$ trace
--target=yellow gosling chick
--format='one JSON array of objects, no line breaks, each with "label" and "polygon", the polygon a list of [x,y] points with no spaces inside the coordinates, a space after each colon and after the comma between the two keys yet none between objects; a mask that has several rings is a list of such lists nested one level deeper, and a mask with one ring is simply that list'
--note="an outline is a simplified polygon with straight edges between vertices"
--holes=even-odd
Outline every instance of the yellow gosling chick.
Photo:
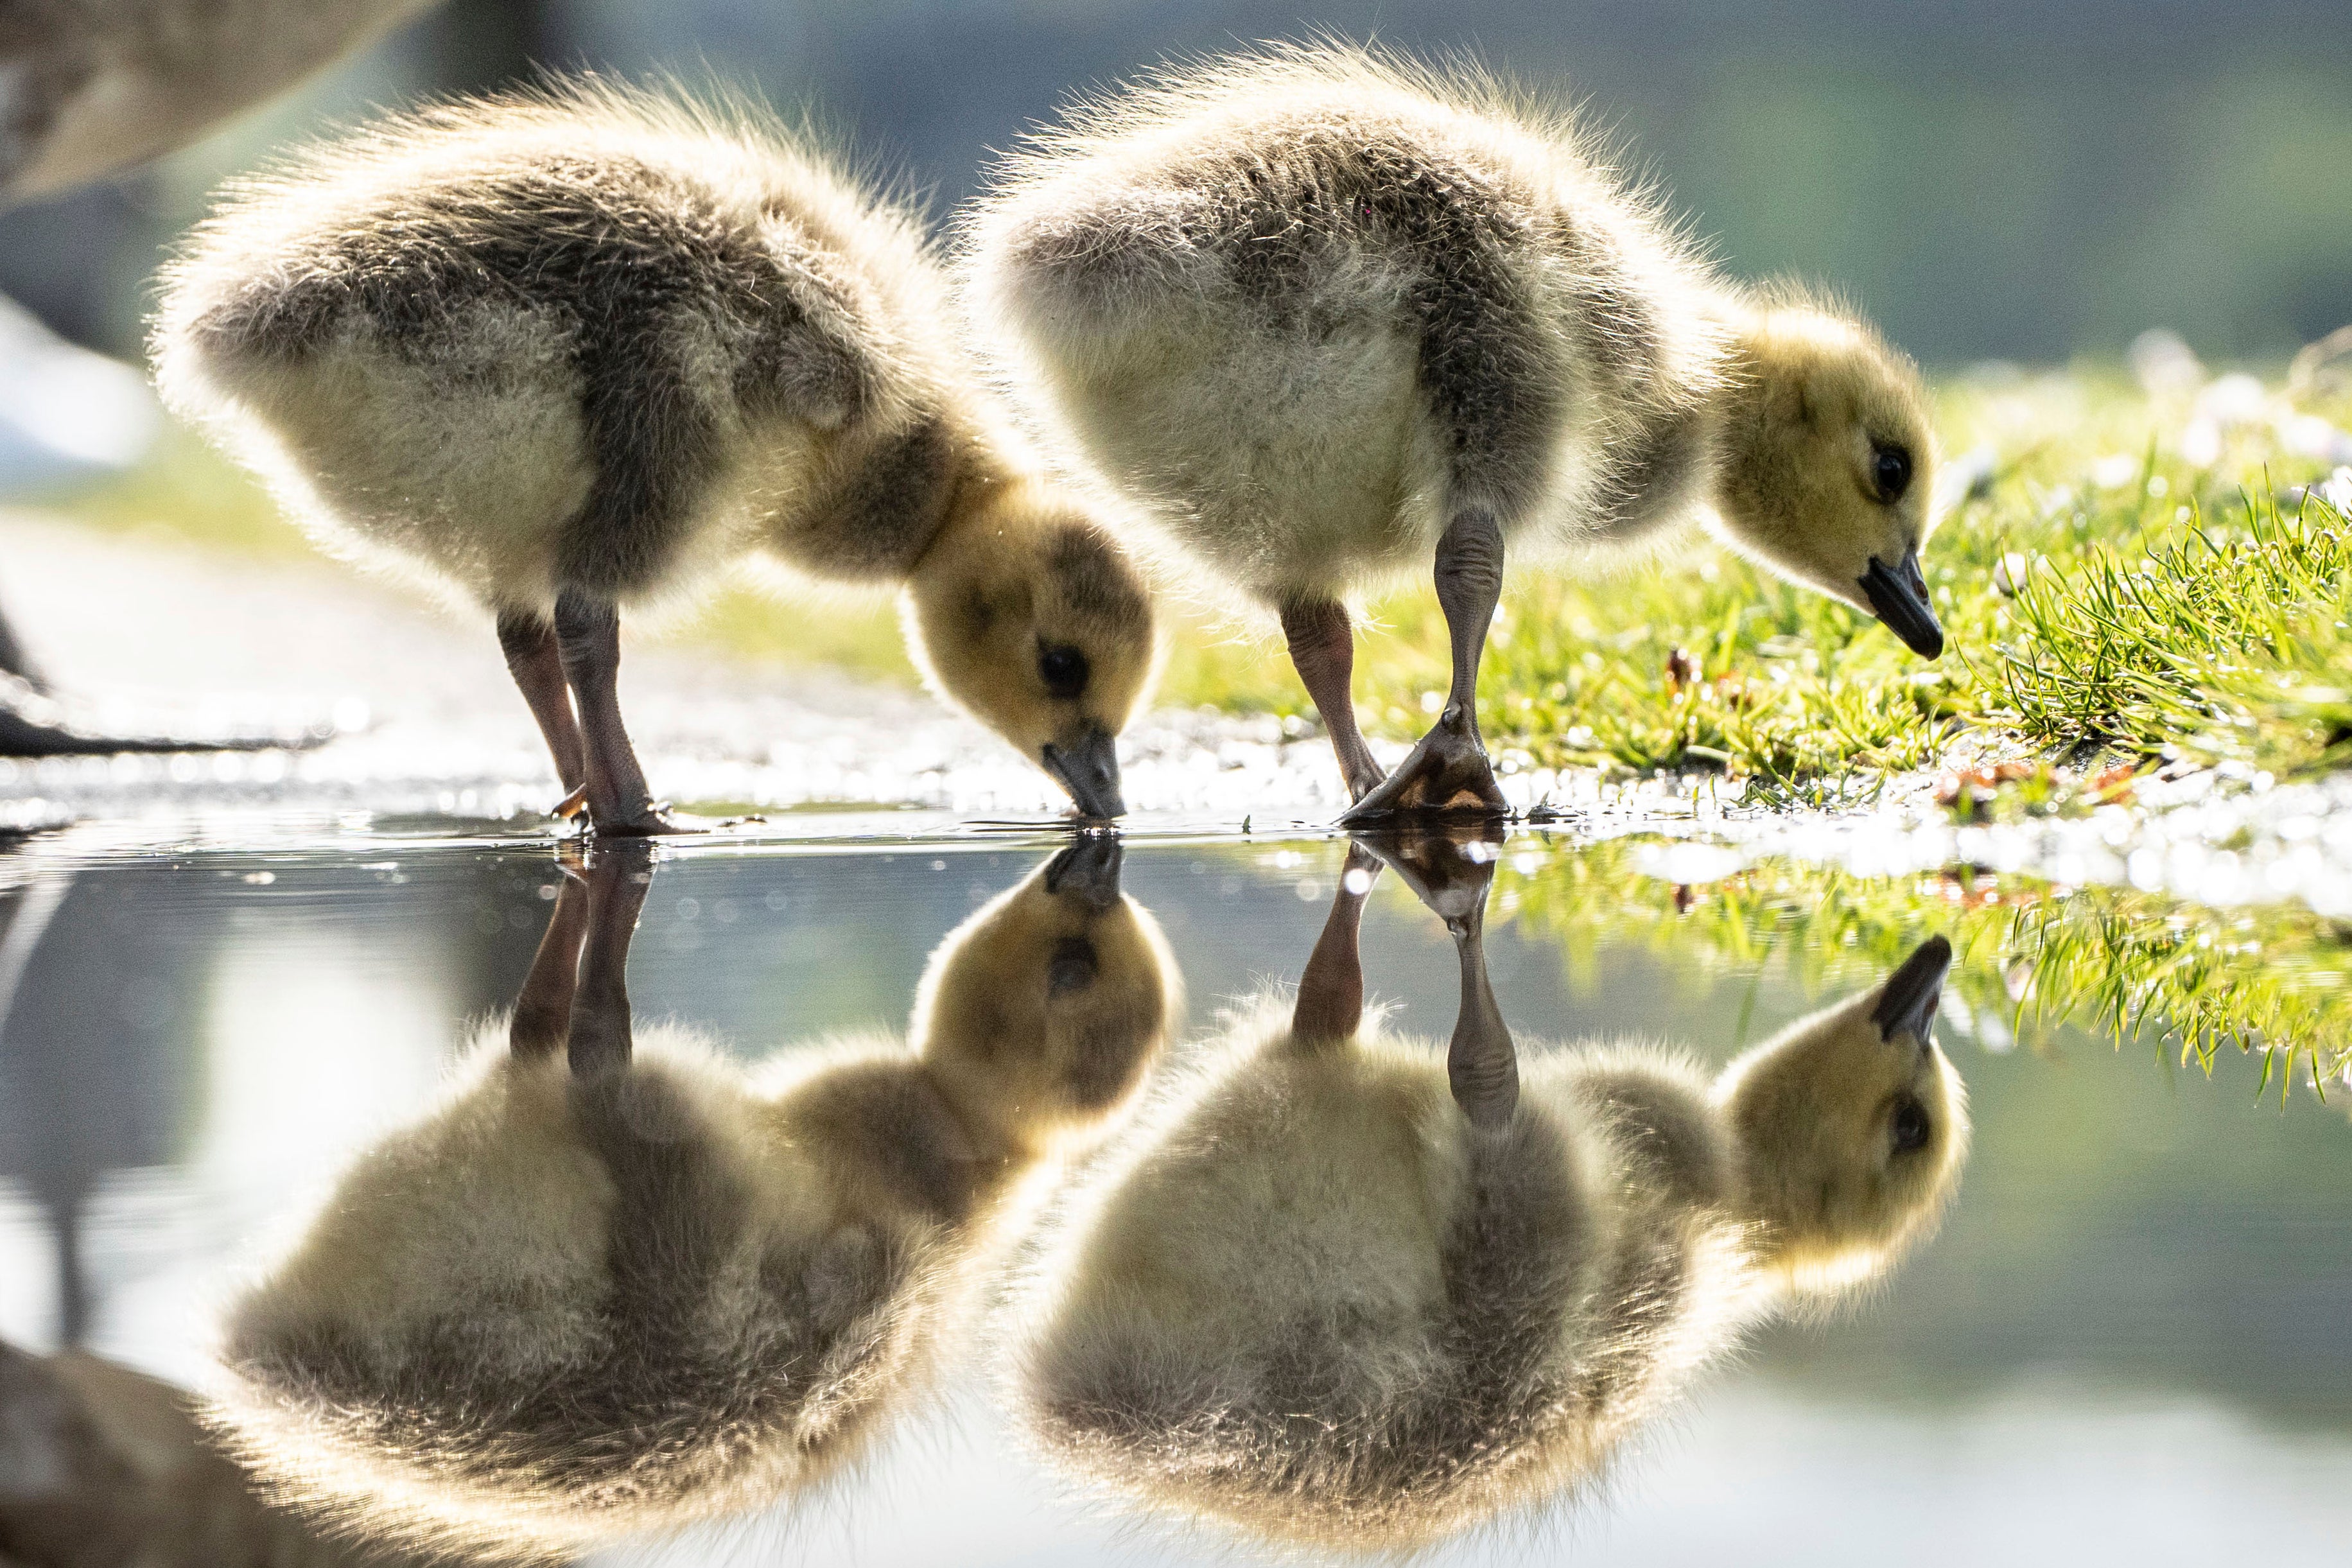
[{"label": "yellow gosling chick", "polygon": [[[1935,938],[1881,987],[1793,1026],[1710,1083],[1685,1053],[1649,1045],[1585,1045],[1529,1057],[1513,1109],[1484,1126],[1431,1046],[1362,1026],[1353,925],[1368,876],[1349,878],[1286,1019],[1271,1005],[1241,1020],[1201,1075],[1152,1119],[1073,1209],[1022,1298],[1010,1386],[1024,1426],[1051,1464],[1142,1503],[1276,1542],[1349,1552],[1403,1552],[1574,1489],[1790,1289],[1819,1295],[1883,1269],[1927,1229],[1952,1190],[1967,1140],[1962,1089],[1927,1035],[1949,948]],[[1475,1033],[1484,984],[1465,968],[1464,1014]]]},{"label": "yellow gosling chick", "polygon": [[[1360,822],[1397,807],[1503,808],[1475,721],[1476,671],[1508,554],[1575,563],[1610,547],[1654,545],[1691,517],[1770,568],[1878,616],[1922,655],[1943,646],[1916,556],[1927,532],[1936,443],[1916,369],[1848,310],[1789,292],[1751,292],[1726,281],[1574,126],[1468,74],[1430,71],[1360,49],[1318,45],[1209,60],[1079,104],[995,169],[992,191],[965,216],[961,245],[968,308],[1032,419],[1066,455],[1133,505],[1159,544],[1278,616],[1298,674],[1327,723]],[[1385,784],[1351,710],[1349,593],[1431,565],[1451,633],[1454,681],[1439,722]]]},{"label": "yellow gosling chick", "polygon": [[509,1026],[486,1029],[467,1074],[439,1110],[361,1157],[293,1249],[233,1306],[225,1326],[213,1417],[231,1445],[289,1500],[377,1538],[490,1557],[539,1558],[799,1497],[852,1465],[919,1391],[985,1247],[1046,1154],[1099,1130],[1126,1102],[1172,1023],[1175,974],[1150,915],[1118,893],[1117,845],[1077,845],[945,939],[927,972],[909,1043],[849,1040],[746,1076],[675,1027],[633,1028],[623,978],[627,936],[650,873],[640,847],[600,850],[587,888],[566,887]]},{"label": "yellow gosling chick", "polygon": [[983,396],[945,319],[942,281],[911,213],[861,187],[805,141],[745,107],[717,110],[585,80],[542,94],[456,103],[387,121],[231,188],[165,272],[152,347],[164,397],[257,470],[325,544],[485,604],[562,779],[604,834],[666,831],[620,717],[615,688],[620,610],[685,593],[719,563],[753,552],[822,582],[903,587],[909,640],[931,682],[1050,772],[1090,816],[1123,811],[1114,740],[1141,699],[1155,660],[1151,610],[1140,580],[1084,503],[1045,480]]}]

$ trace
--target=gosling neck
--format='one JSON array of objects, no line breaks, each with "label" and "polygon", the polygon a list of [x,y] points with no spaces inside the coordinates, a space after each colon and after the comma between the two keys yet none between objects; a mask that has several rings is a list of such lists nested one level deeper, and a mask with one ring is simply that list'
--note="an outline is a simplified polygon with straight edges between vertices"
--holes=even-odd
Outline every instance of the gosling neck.
[{"label": "gosling neck", "polygon": [[976,447],[967,447],[961,452],[938,526],[909,564],[909,581],[919,581],[940,562],[989,532],[1002,533],[1017,525],[1022,510],[1006,504],[1034,481],[1028,476],[1017,473],[992,454]]}]

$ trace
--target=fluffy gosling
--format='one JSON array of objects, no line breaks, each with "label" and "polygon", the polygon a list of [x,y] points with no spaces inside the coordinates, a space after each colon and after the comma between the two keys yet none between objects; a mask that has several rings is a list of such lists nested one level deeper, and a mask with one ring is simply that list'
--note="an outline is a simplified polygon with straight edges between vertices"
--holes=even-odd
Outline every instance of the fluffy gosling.
[{"label": "fluffy gosling", "polygon": [[[994,171],[992,190],[964,220],[967,304],[1028,412],[1069,457],[1134,503],[1163,544],[1278,615],[1296,668],[1327,724],[1360,822],[1397,807],[1503,807],[1475,720],[1475,678],[1507,554],[1577,559],[1599,547],[1654,543],[1691,515],[1766,566],[1880,616],[1915,650],[1934,658],[1943,644],[1916,556],[1927,531],[1936,444],[1916,368],[1850,312],[1793,295],[1746,291],[1716,276],[1648,197],[1627,187],[1574,128],[1471,77],[1424,70],[1357,49],[1320,46],[1215,59],[1077,106]],[[1385,784],[1352,714],[1349,592],[1428,564],[1433,553],[1436,591],[1452,635],[1453,684],[1439,722]]]},{"label": "fluffy gosling", "polygon": [[[1588,1045],[1531,1058],[1514,1109],[1486,1125],[1429,1046],[1360,1028],[1362,984],[1353,934],[1360,890],[1343,890],[1287,1019],[1271,1005],[1240,1022],[1213,1062],[1080,1201],[1030,1286],[1012,1378],[1015,1409],[1051,1463],[1149,1505],[1294,1545],[1360,1552],[1407,1552],[1508,1510],[1541,1503],[1598,1473],[1614,1448],[1773,1305],[1848,1288],[1884,1268],[1927,1230],[1953,1187],[1968,1137],[1962,1089],[1928,1035],[1949,948],[1935,938],[1880,987],[1793,1026],[1709,1082],[1692,1060],[1670,1047]],[[1465,1016],[1484,982],[1465,968]]]},{"label": "fluffy gosling", "polygon": [[909,644],[933,686],[1045,766],[1090,816],[1123,811],[1114,740],[1139,700],[1154,663],[1151,612],[1139,579],[1084,505],[1045,480],[989,409],[945,323],[942,281],[910,213],[860,187],[807,143],[747,109],[719,112],[588,81],[547,93],[453,104],[387,121],[230,189],[164,274],[152,353],[164,397],[259,472],[325,544],[477,599],[495,612],[502,649],[562,776],[601,834],[667,831],[623,726],[615,693],[620,609],[683,592],[711,567],[750,552],[828,583],[902,585]]},{"label": "fluffy gosling", "polygon": [[377,1538],[490,1557],[548,1558],[635,1531],[667,1529],[800,1495],[852,1464],[917,1392],[982,1252],[1049,1153],[1100,1131],[1126,1102],[1172,1023],[1175,973],[1150,915],[1118,892],[1117,847],[1089,840],[1066,852],[945,938],[929,965],[908,1047],[870,1038],[787,1056],[747,1077],[673,1027],[632,1027],[622,967],[650,863],[602,849],[586,889],[567,885],[509,1025],[485,1028],[467,1078],[438,1111],[362,1156],[290,1253],[233,1306],[225,1327],[214,1418],[230,1442],[285,1497]]}]

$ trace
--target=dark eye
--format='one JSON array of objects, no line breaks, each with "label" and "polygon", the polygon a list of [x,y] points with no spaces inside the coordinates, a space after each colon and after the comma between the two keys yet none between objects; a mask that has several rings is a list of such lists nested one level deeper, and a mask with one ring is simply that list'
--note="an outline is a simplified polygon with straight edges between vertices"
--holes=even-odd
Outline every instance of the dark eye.
[{"label": "dark eye", "polygon": [[1038,664],[1039,672],[1050,695],[1057,699],[1076,698],[1085,690],[1090,673],[1088,662],[1083,651],[1066,645],[1046,645],[1040,649]]},{"label": "dark eye", "polygon": [[1912,458],[1908,450],[1900,445],[1874,444],[1872,463],[1872,480],[1877,499],[1884,504],[1892,504],[1899,500],[1907,490],[1913,473]]},{"label": "dark eye", "polygon": [[1083,938],[1064,938],[1057,943],[1048,969],[1047,986],[1049,996],[1060,996],[1092,985],[1099,969],[1097,952],[1092,943]]},{"label": "dark eye", "polygon": [[1916,1099],[1906,1099],[1896,1105],[1892,1122],[1893,1147],[1895,1152],[1908,1152],[1923,1147],[1929,1139],[1930,1121],[1925,1109]]}]

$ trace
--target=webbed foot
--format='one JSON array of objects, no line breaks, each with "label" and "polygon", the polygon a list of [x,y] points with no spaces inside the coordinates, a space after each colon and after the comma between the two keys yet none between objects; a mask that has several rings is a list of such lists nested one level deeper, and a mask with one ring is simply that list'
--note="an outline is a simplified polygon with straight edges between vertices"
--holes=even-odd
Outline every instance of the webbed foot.
[{"label": "webbed foot", "polygon": [[698,835],[709,830],[678,823],[670,819],[668,802],[642,801],[631,810],[600,814],[592,807],[587,811],[586,831],[597,839],[639,839],[656,837]]},{"label": "webbed foot", "polygon": [[1385,779],[1339,818],[1343,826],[1372,826],[1392,814],[1457,813],[1485,816],[1507,816],[1508,809],[1467,704],[1451,705],[1409,755]]}]

